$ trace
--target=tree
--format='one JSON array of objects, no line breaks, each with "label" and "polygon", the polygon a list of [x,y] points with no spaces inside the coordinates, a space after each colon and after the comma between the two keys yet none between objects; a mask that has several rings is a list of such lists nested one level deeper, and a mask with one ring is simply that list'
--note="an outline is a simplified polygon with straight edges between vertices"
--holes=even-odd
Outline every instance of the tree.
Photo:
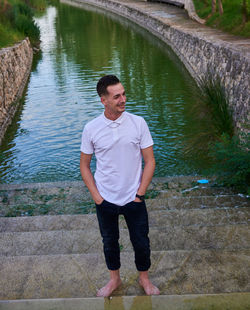
[{"label": "tree", "polygon": [[247,7],[247,2],[246,0],[242,0],[242,22],[244,26],[245,24],[248,20]]},{"label": "tree", "polygon": [[219,12],[220,15],[222,15],[224,11],[223,10],[222,0],[218,0]]},{"label": "tree", "polygon": [[215,15],[216,9],[217,0],[212,0],[212,14],[211,12],[212,16],[214,13]]},{"label": "tree", "polygon": [[[210,17],[216,13],[217,5],[217,0],[211,0],[212,11],[210,15],[207,17]],[[223,8],[222,0],[218,0],[218,2],[219,14],[222,15],[224,11]],[[245,1],[247,0],[242,0]]]}]

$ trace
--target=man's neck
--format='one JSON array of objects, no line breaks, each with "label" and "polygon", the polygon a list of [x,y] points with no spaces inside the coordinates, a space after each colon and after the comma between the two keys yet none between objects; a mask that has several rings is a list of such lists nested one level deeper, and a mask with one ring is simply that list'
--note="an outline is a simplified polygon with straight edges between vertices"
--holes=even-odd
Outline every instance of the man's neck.
[{"label": "man's neck", "polygon": [[122,114],[124,112],[122,112],[118,114],[113,114],[109,113],[106,111],[104,111],[104,114],[107,119],[114,121],[119,118]]}]

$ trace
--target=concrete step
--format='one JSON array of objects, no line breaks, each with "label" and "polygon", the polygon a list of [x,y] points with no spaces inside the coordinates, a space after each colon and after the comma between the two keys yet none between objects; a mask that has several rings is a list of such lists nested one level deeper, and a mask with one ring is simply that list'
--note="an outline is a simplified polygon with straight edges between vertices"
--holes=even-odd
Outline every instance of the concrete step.
[{"label": "concrete step", "polygon": [[[38,255],[75,254],[103,252],[101,237],[98,229],[89,228],[84,230],[39,231],[27,232],[12,232],[0,233],[0,256],[6,256]],[[150,237],[151,250],[155,251],[172,250],[187,250],[210,249],[224,249],[233,250],[250,248],[250,231],[248,225],[243,224],[239,225],[211,226],[177,226],[156,228],[156,227],[150,229],[149,237]],[[127,229],[120,229],[120,238],[119,242],[122,251],[132,251],[132,247]]]},{"label": "concrete step", "polygon": [[[0,256],[0,300],[48,298],[79,298],[95,296],[96,290],[107,282],[109,276],[102,254],[96,254],[23,256],[15,257]],[[162,294],[209,294],[239,292],[249,292],[250,288],[249,278],[250,274],[250,250],[229,251],[202,250],[198,251],[162,251],[152,252],[152,265],[150,271],[151,280],[160,288]],[[133,262],[134,258],[131,252],[121,252],[121,276],[123,280],[123,286],[114,293],[114,295],[145,295],[137,281],[138,275]]]},{"label": "concrete step", "polygon": [[150,227],[158,227],[181,226],[193,226],[191,225],[200,226],[210,226],[223,225],[246,224],[250,224],[250,207],[239,207],[241,208],[205,209],[183,209],[169,210],[149,211],[149,219]]},{"label": "concrete step", "polygon": [[[230,208],[186,209],[161,210],[151,211],[148,212],[149,216],[149,221],[150,227],[182,226],[198,225],[203,226],[234,224],[248,224],[250,220],[250,208],[246,207],[239,207],[237,208]],[[14,232],[37,231],[68,230],[82,230],[92,228],[98,228],[98,224],[96,218],[96,214],[81,214],[77,215],[68,215],[46,216],[35,216],[13,217],[0,217],[0,232]],[[126,228],[126,224],[124,218],[120,216],[120,228]]]},{"label": "concrete step", "polygon": [[233,191],[232,190],[232,189],[222,187],[218,187],[204,186],[196,185],[193,187],[182,189],[183,188],[169,189],[164,189],[157,191],[159,192],[155,191],[155,195],[158,194],[157,196],[158,198],[171,197],[183,197],[194,196],[192,197],[201,196],[213,196],[234,195],[238,195],[238,193]]},{"label": "concrete step", "polygon": [[[221,195],[219,196],[196,196],[178,197],[180,196],[147,199],[146,203],[149,210],[159,210],[188,209],[225,208],[250,207],[250,203],[249,199],[243,196],[235,195]],[[88,200],[81,202],[73,200],[71,202],[55,201],[52,200],[42,203],[38,201],[32,204],[26,203],[21,204],[17,203],[13,204],[9,203],[0,206],[0,217],[28,216],[47,215],[74,214],[87,214],[95,212],[95,206],[92,200],[88,202]]]},{"label": "concrete step", "polygon": [[231,208],[246,207],[250,207],[250,202],[248,198],[242,196],[236,195],[224,195],[220,196],[198,196],[176,197],[163,198],[147,199],[146,203],[149,210],[164,210],[185,209],[196,209],[219,208]]},{"label": "concrete step", "polygon": [[217,310],[221,310],[225,309],[230,310],[250,310],[250,293],[230,293],[225,294],[204,294],[182,295],[171,295],[149,296],[115,296],[110,299],[106,298],[76,298],[44,299],[14,300],[7,301],[5,300],[0,301],[0,310],[62,310],[78,310],[80,309],[101,310],[175,310],[179,309],[186,310],[195,310],[193,309],[206,310],[210,309]]}]

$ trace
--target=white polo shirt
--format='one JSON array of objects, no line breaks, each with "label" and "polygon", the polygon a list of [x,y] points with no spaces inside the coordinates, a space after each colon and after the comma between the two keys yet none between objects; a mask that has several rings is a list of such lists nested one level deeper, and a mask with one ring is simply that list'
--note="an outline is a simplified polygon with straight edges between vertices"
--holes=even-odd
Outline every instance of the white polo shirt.
[{"label": "white polo shirt", "polygon": [[143,118],[124,111],[121,116],[114,121],[110,120],[105,117],[104,113],[86,124],[82,135],[81,152],[87,154],[91,154],[95,153],[96,159],[96,171],[94,177],[99,192],[104,199],[110,202],[121,206],[135,199],[135,196],[140,184],[142,172],[142,157],[141,150],[153,145],[153,141],[147,125]]}]

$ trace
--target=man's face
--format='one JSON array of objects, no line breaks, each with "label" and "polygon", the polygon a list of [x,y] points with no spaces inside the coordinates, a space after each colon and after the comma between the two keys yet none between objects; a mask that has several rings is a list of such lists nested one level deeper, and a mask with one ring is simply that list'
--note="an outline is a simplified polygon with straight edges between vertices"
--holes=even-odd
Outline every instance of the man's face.
[{"label": "man's face", "polygon": [[101,99],[102,102],[105,107],[105,113],[109,116],[118,116],[122,114],[125,110],[126,101],[126,97],[124,88],[121,83],[116,84],[108,86],[107,89],[108,94],[102,96]]}]

